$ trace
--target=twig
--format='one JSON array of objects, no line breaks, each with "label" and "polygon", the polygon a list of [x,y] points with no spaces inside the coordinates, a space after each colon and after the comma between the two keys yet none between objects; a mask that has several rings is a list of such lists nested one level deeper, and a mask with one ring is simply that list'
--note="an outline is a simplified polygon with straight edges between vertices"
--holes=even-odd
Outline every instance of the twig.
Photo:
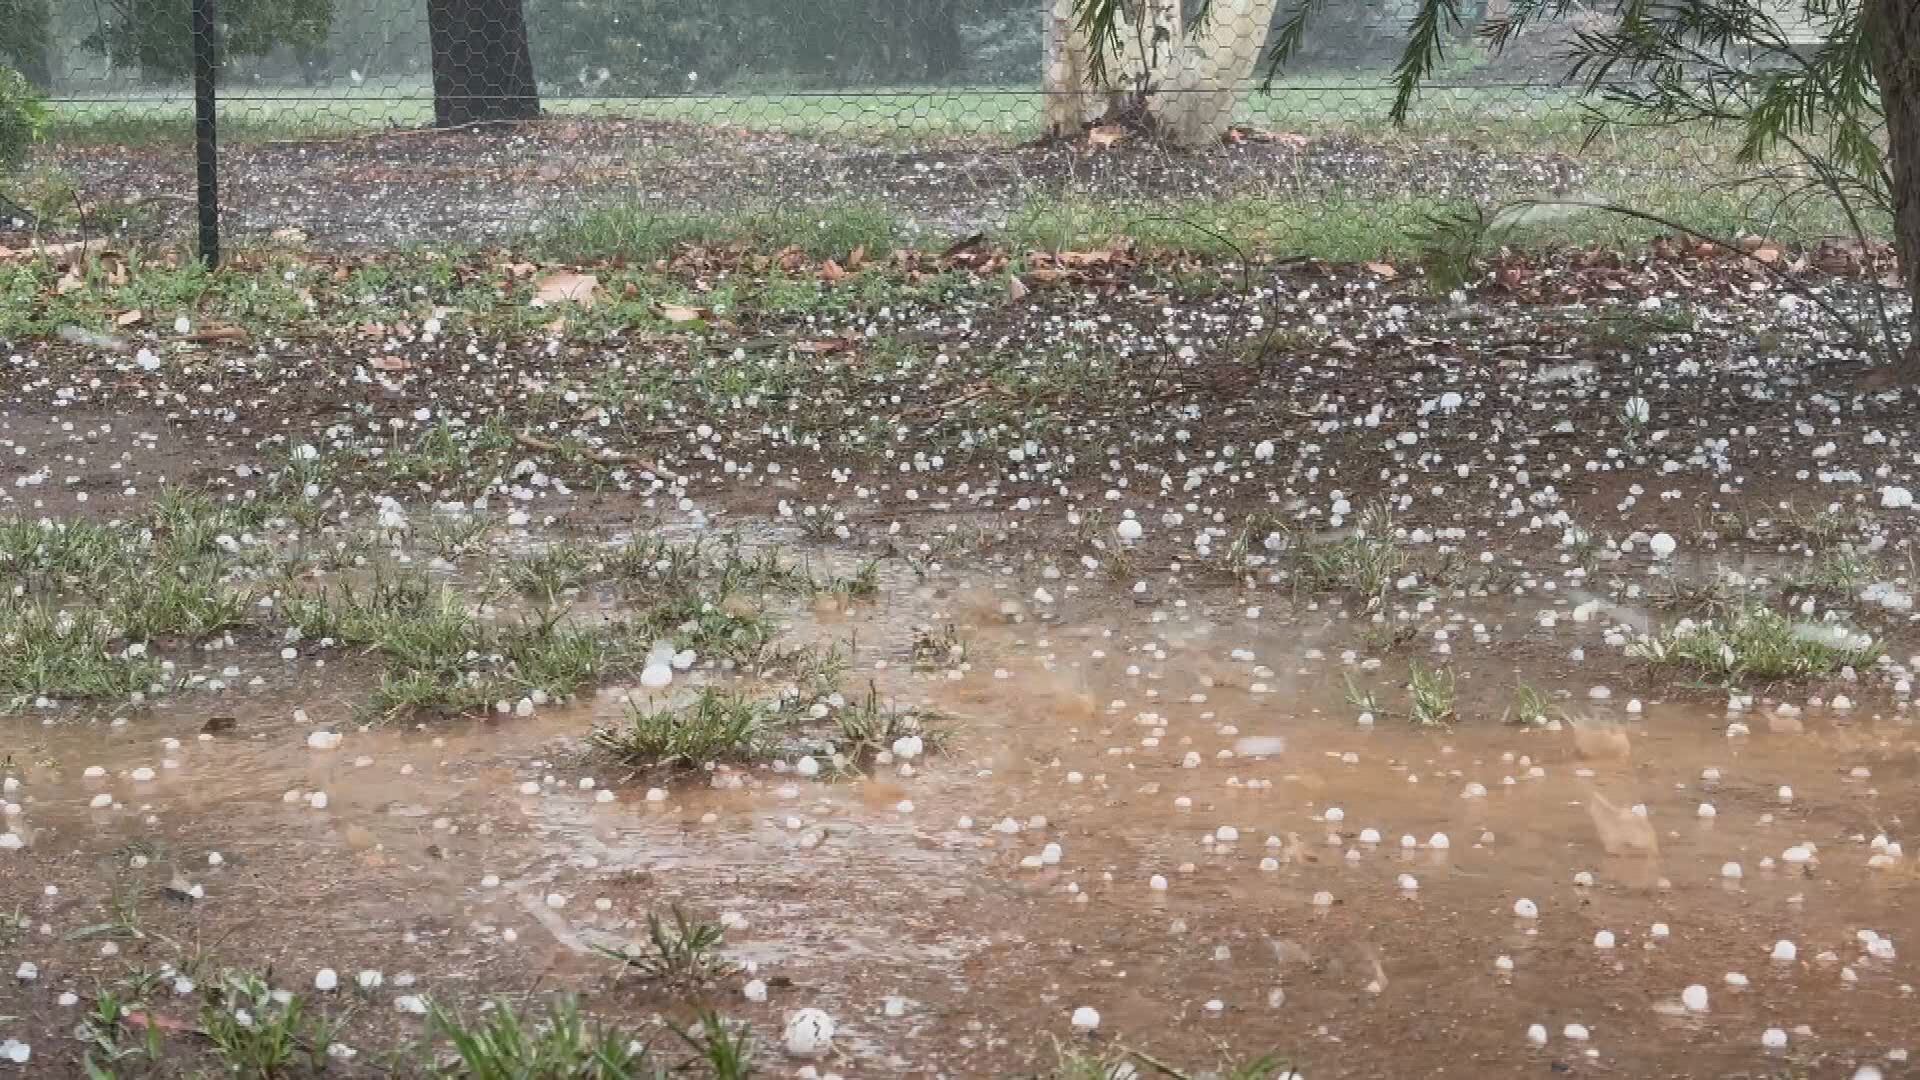
[{"label": "twig", "polygon": [[[603,465],[626,465],[644,469],[670,481],[678,481],[684,478],[654,461],[634,455],[610,450],[598,450],[585,453],[590,460]],[[547,453],[565,453],[564,449],[557,443],[537,437],[527,432],[518,432],[513,435],[514,441],[520,445]]]},{"label": "twig", "polygon": [[356,142],[383,138],[441,134],[483,127],[495,127],[518,126],[532,121],[492,120],[478,120],[444,127],[433,126],[421,128],[390,128],[350,135],[269,140],[261,144],[267,146],[317,145]]}]

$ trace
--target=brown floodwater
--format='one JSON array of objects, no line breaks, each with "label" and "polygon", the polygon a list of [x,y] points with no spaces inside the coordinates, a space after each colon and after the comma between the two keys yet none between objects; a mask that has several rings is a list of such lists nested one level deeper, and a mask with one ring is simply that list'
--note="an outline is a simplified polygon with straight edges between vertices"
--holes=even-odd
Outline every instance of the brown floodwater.
[{"label": "brown floodwater", "polygon": [[[1898,1076],[1920,1031],[1911,964],[1920,951],[1920,887],[1912,855],[1874,860],[1920,813],[1920,743],[1908,713],[1870,686],[1848,686],[1850,710],[1807,704],[1835,687],[1802,688],[1787,716],[1765,698],[1738,712],[1629,687],[1595,699],[1572,646],[1600,654],[1599,626],[1538,627],[1534,604],[1460,600],[1435,607],[1462,690],[1456,724],[1421,728],[1394,714],[1359,724],[1347,679],[1402,702],[1403,659],[1371,672],[1343,660],[1363,622],[1335,606],[1270,604],[1253,619],[1243,597],[1195,592],[1182,601],[1048,582],[1058,601],[1023,600],[1013,577],[927,585],[889,576],[878,603],[784,612],[791,641],[835,641],[852,656],[847,688],[939,710],[954,732],[944,751],[832,783],[762,766],[665,777],[633,774],[590,752],[583,736],[623,713],[618,687],[523,716],[417,729],[359,729],[352,711],[364,672],[239,661],[263,685],[172,697],[116,717],[29,713],[5,721],[9,822],[25,847],[0,853],[0,906],[26,923],[2,951],[38,963],[39,979],[0,987],[1,1036],[30,1037],[53,1075],[74,1051],[58,993],[199,947],[305,990],[319,968],[384,971],[379,1024],[417,1031],[384,1002],[402,992],[459,1000],[539,989],[578,989],[592,1009],[632,1021],[662,1004],[591,948],[641,940],[645,913],[675,905],[728,922],[727,955],[750,969],[707,995],[756,1027],[776,1076],[782,1015],[812,1005],[840,1021],[830,1068],[844,1075],[1004,1075],[1045,1070],[1081,1005],[1102,1014],[1096,1042],[1191,1064],[1278,1051],[1311,1077],[1595,1073],[1625,1076],[1850,1075],[1864,1062]],[[1527,729],[1498,722],[1519,678],[1566,694],[1577,723]],[[968,645],[961,669],[917,672],[909,661],[915,630],[951,624]],[[132,896],[142,934],[75,934],[127,907]],[[740,996],[749,976],[772,985],[765,1004]],[[1431,626],[1405,648],[1433,663]],[[313,731],[342,732],[336,748],[310,748]],[[1707,989],[1705,1012],[1681,1004],[1693,984]],[[233,729],[203,733],[214,715],[235,717]]]}]

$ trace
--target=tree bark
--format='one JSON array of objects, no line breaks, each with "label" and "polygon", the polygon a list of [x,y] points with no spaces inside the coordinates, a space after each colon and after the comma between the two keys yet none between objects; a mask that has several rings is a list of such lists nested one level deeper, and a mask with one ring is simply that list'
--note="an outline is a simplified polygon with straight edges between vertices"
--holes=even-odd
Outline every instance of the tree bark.
[{"label": "tree bark", "polygon": [[522,0],[427,0],[436,126],[445,127],[482,122],[515,121],[538,117],[539,103],[524,14]]},{"label": "tree bark", "polygon": [[1867,0],[1864,32],[1872,44],[1872,62],[1885,114],[1895,242],[1902,280],[1917,309],[1909,319],[1910,338],[1899,365],[1907,382],[1920,382],[1920,0]]},{"label": "tree bark", "polygon": [[1251,77],[1261,56],[1278,0],[1215,0],[1207,24],[1192,35],[1184,33],[1180,0],[1143,0],[1134,6],[1135,20],[1120,28],[1118,43],[1105,42],[1106,84],[1090,85],[1092,44],[1079,29],[1075,0],[1052,0],[1047,10],[1046,119],[1050,135],[1075,135],[1088,120],[1103,116],[1108,121],[1144,127],[1170,143],[1197,148],[1211,144],[1225,132],[1245,82]]}]

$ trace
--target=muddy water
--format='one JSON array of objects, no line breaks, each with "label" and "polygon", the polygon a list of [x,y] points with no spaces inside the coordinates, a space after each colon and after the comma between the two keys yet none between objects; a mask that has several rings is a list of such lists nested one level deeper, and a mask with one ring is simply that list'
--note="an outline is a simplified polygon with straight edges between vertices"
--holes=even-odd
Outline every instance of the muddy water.
[{"label": "muddy water", "polygon": [[[836,614],[794,609],[790,637],[843,643],[857,683],[952,716],[957,737],[944,755],[832,784],[762,767],[666,779],[628,776],[585,751],[580,737],[621,714],[617,690],[524,717],[427,731],[353,730],[347,688],[322,682],[251,697],[236,730],[202,735],[207,711],[185,703],[98,723],[9,721],[12,821],[29,846],[6,854],[0,904],[42,927],[26,939],[44,974],[12,1012],[60,1030],[53,994],[106,974],[135,951],[163,957],[151,934],[102,957],[98,939],[64,940],[133,883],[200,885],[204,898],[144,900],[146,926],[221,947],[302,987],[320,966],[416,975],[418,991],[454,999],[537,985],[587,990],[594,1007],[617,1013],[659,1005],[589,949],[638,939],[644,913],[676,903],[730,922],[729,955],[774,986],[764,1006],[719,988],[719,1002],[772,1036],[785,1010],[817,1005],[840,1019],[838,1071],[848,1075],[1002,1075],[1045,1067],[1078,1005],[1101,1011],[1101,1039],[1191,1063],[1278,1050],[1314,1076],[1509,1075],[1561,1067],[1626,1075],[1750,1075],[1791,1067],[1838,1076],[1869,1060],[1897,1075],[1915,1038],[1912,956],[1920,947],[1920,889],[1911,855],[1870,867],[1875,835],[1902,841],[1920,809],[1920,743],[1904,713],[1854,687],[1855,707],[1778,716],[1765,700],[1738,714],[1676,702],[1587,701],[1587,682],[1531,677],[1583,705],[1578,731],[1500,726],[1496,701],[1529,663],[1516,640],[1563,661],[1578,635],[1540,643],[1523,609],[1437,611],[1448,625],[1489,627],[1492,644],[1452,634],[1463,716],[1454,728],[1416,728],[1392,715],[1363,727],[1344,698],[1347,674],[1393,700],[1400,661],[1370,673],[1342,663],[1358,623],[1333,607],[1250,613],[1238,597],[1138,603],[1090,584],[1057,604],[1026,605],[990,582],[888,580],[885,601]],[[963,669],[917,673],[906,660],[915,628],[951,623],[969,642]],[[345,731],[337,749],[309,749],[314,730]],[[1680,1005],[1689,984],[1708,989],[1705,1013]],[[1785,1050],[1763,1048],[1767,1028],[1787,1033]]]}]

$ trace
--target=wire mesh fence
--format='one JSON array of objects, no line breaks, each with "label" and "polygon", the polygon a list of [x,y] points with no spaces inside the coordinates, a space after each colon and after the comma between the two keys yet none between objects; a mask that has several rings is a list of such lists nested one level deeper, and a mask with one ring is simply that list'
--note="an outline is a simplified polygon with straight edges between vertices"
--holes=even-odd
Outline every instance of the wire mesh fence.
[{"label": "wire mesh fence", "polygon": [[[1499,9],[1470,9],[1451,62],[1423,93],[1409,125],[1390,125],[1387,79],[1409,12],[1406,3],[1334,3],[1285,75],[1261,85],[1256,62],[1279,13],[1271,0],[1236,0],[1198,29],[1176,0],[1143,0],[1125,41],[1100,47],[1076,32],[1070,0],[204,0],[0,0],[0,58],[45,100],[45,142],[5,181],[16,230],[94,225],[178,238],[191,233],[197,194],[217,178],[224,230],[241,240],[293,235],[326,246],[567,242],[578,252],[609,253],[695,222],[861,206],[910,236],[1010,229],[1024,242],[1071,246],[1112,233],[1200,227],[1331,257],[1365,258],[1438,211],[1532,197],[1555,202],[1528,212],[1567,239],[1606,238],[1622,227],[1573,205],[1614,200],[1673,213],[1710,229],[1808,235],[1839,230],[1826,207],[1778,188],[1733,187],[1732,144],[1712,130],[1586,136],[1579,93],[1561,81],[1555,48],[1578,24],[1549,27],[1522,47],[1491,56],[1472,42],[1473,25]],[[196,55],[218,83],[217,104],[195,95]],[[1101,59],[1110,93],[1088,90],[1091,60]],[[206,152],[217,129],[217,173]]]}]

